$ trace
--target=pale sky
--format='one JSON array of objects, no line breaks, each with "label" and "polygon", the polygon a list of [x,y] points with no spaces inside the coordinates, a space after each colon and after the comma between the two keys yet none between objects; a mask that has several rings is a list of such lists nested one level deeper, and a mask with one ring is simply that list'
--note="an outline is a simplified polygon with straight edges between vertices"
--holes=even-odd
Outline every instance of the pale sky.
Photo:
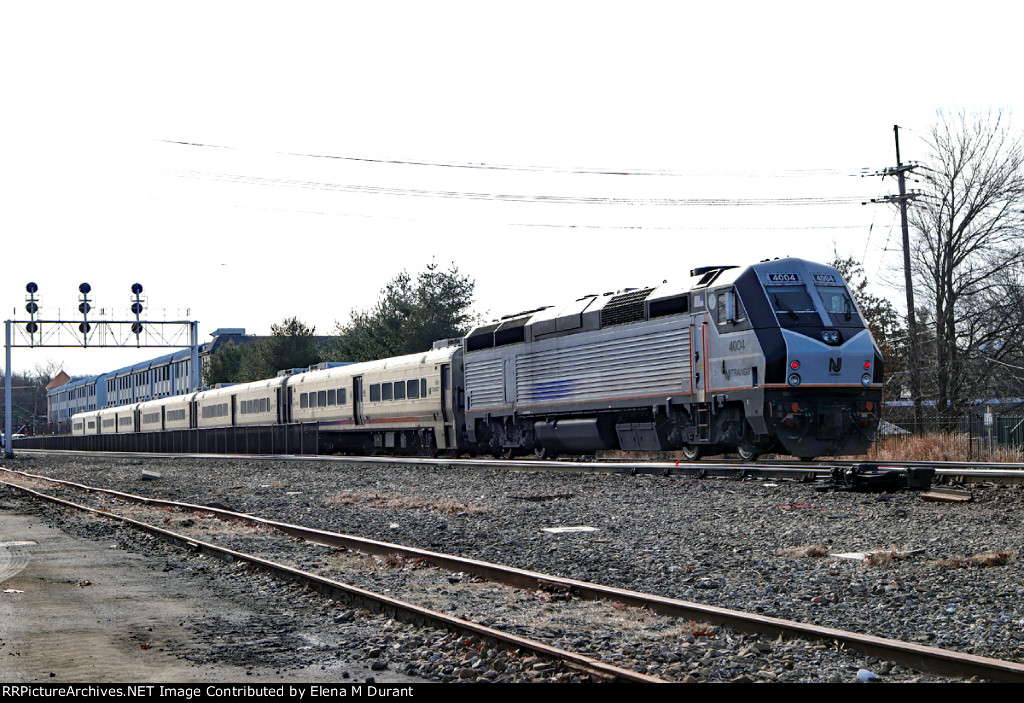
[{"label": "pale sky", "polygon": [[[488,319],[589,294],[659,283],[703,264],[741,264],[790,255],[828,262],[834,249],[862,260],[878,291],[901,303],[901,290],[882,287],[900,261],[898,221],[893,208],[860,203],[896,189],[895,180],[860,176],[895,164],[892,125],[900,124],[902,158],[919,161],[937,110],[1013,110],[1021,101],[1018,42],[1021,14],[1013,3],[822,3],[554,2],[476,3],[45,2],[6,3],[0,19],[3,78],[0,159],[4,318],[24,319],[25,282],[39,283],[43,317],[72,316],[80,281],[90,282],[96,307],[126,315],[132,282],[142,282],[153,319],[199,319],[202,340],[218,327],[241,327],[260,335],[287,316],[297,316],[323,335],[378,299],[380,289],[403,269],[414,274],[432,260],[446,267],[452,262],[476,280],[476,310]],[[55,358],[72,374],[97,373],[162,354],[158,351],[14,350],[13,367],[20,370]]]}]

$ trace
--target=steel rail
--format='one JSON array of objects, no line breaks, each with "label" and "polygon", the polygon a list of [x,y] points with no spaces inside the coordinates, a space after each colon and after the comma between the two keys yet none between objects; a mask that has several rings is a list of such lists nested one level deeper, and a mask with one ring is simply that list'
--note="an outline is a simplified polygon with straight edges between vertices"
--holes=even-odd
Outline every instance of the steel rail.
[{"label": "steel rail", "polygon": [[146,456],[164,458],[184,457],[229,459],[234,458],[283,460],[288,459],[372,463],[423,463],[441,465],[507,465],[530,468],[539,468],[569,466],[574,468],[598,466],[610,470],[624,466],[649,466],[661,469],[683,467],[734,468],[738,466],[750,468],[789,468],[801,471],[869,464],[892,468],[931,467],[938,469],[976,469],[1024,471],[1024,462],[984,462],[973,460],[954,461],[942,460],[897,460],[862,458],[856,459],[837,458],[811,461],[796,461],[781,459],[759,459],[752,461],[724,458],[711,461],[706,459],[689,462],[684,460],[672,461],[657,461],[641,458],[559,459],[512,458],[508,459],[444,457],[438,458],[399,456],[373,456],[266,454],[220,454],[200,453],[95,451],[60,449],[18,449],[25,453],[107,456]]},{"label": "steel rail", "polygon": [[1024,682],[1024,664],[963,653],[831,628],[612,587],[406,546],[299,526],[226,510],[141,496],[33,475],[4,468],[6,472],[149,505],[178,508],[213,514],[228,520],[236,520],[273,528],[314,543],[380,555],[394,554],[409,559],[420,559],[446,570],[466,572],[493,581],[517,587],[565,592],[582,599],[613,601],[675,617],[703,620],[742,631],[776,637],[780,635],[837,642],[863,654],[876,656],[934,674],[974,677],[1011,682]]},{"label": "steel rail", "polygon": [[[555,660],[574,670],[602,680],[647,683],[667,683],[664,679],[610,665],[586,656],[441,613],[348,584],[282,564],[199,540],[120,515],[78,504],[0,479],[1,483],[38,498],[68,508],[87,512],[117,521],[155,536],[172,544],[229,562],[243,562],[303,585],[331,598],[359,604],[415,625],[429,625],[484,638]],[[250,517],[236,514],[238,518]]]},{"label": "steel rail", "polygon": [[119,458],[140,457],[168,459],[265,460],[322,462],[387,465],[484,468],[496,467],[526,471],[575,471],[597,473],[619,473],[695,477],[781,479],[804,481],[828,480],[833,469],[863,464],[875,465],[882,469],[902,469],[914,467],[935,468],[935,475],[942,479],[973,482],[989,480],[1024,480],[1024,464],[977,463],[971,462],[924,462],[849,460],[807,463],[743,463],[735,461],[653,462],[626,459],[582,461],[523,459],[442,458],[314,455],[273,455],[150,453],[144,452],[90,452],[75,450],[51,450],[34,449],[20,451],[26,454],[31,453]]}]

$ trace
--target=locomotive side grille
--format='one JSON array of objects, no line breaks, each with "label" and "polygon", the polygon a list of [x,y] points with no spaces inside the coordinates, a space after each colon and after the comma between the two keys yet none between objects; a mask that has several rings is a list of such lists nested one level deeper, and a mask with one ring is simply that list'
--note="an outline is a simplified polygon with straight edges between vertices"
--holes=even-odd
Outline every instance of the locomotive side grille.
[{"label": "locomotive side grille", "polygon": [[604,307],[601,311],[601,327],[623,324],[645,320],[644,302],[654,288],[647,288],[614,296]]},{"label": "locomotive side grille", "polygon": [[673,395],[689,389],[690,371],[689,328],[677,328],[622,338],[605,340],[568,347],[562,347],[526,353],[516,357],[516,401],[523,405],[563,402],[576,402],[662,393]]},{"label": "locomotive side grille", "polygon": [[505,395],[504,390],[503,362],[501,358],[479,361],[472,361],[465,364],[465,384],[467,396],[467,409],[471,410],[483,407],[492,407],[504,404]]}]

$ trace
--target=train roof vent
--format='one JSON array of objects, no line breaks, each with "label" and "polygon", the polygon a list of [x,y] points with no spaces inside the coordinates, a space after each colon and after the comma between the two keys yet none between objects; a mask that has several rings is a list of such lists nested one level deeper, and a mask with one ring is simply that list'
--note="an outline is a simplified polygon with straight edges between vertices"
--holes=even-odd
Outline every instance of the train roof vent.
[{"label": "train roof vent", "polygon": [[601,327],[641,321],[645,319],[644,301],[654,289],[650,288],[640,289],[613,296],[601,310]]},{"label": "train roof vent", "polygon": [[504,319],[494,332],[494,347],[522,342],[525,340],[525,326],[531,318],[531,313],[515,319]]},{"label": "train roof vent", "polygon": [[735,265],[728,265],[726,266],[708,266],[696,268],[690,271],[690,275],[694,277],[701,276],[701,278],[694,287],[703,287],[711,284],[720,273],[728,269],[737,268]]},{"label": "train roof vent", "polygon": [[498,321],[493,323],[479,327],[471,331],[465,340],[465,351],[469,352],[494,347],[494,331],[499,325]]},{"label": "train roof vent", "polygon": [[689,304],[689,294],[685,293],[673,297],[657,299],[648,303],[648,317],[653,318],[676,314],[680,314],[688,312]]}]

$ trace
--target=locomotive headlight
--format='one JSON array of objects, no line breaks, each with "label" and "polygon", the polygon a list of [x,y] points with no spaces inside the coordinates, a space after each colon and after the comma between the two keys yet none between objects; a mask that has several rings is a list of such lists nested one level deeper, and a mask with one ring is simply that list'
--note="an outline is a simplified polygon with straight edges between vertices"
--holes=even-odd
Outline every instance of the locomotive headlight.
[{"label": "locomotive headlight", "polygon": [[861,382],[864,387],[868,387],[873,379],[870,374],[864,373],[861,378]]},{"label": "locomotive headlight", "polygon": [[834,345],[839,343],[839,332],[836,330],[821,330],[821,337],[824,342],[828,344]]},{"label": "locomotive headlight", "polygon": [[796,387],[800,385],[801,381],[799,374],[794,373],[790,374],[787,380],[788,384],[792,387]]}]

